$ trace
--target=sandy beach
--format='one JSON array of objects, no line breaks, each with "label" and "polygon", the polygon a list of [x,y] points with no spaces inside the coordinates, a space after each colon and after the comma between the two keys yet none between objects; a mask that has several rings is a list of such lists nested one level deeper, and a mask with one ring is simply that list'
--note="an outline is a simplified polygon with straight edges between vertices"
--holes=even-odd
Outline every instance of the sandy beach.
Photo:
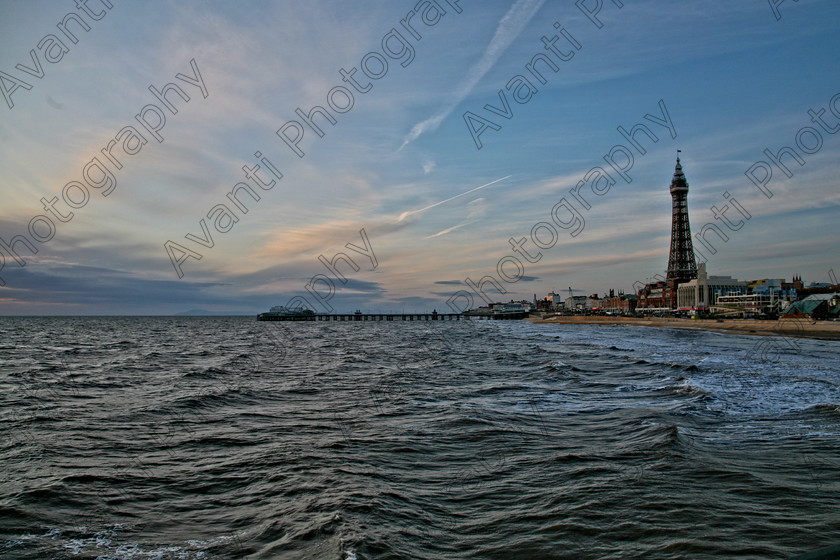
[{"label": "sandy beach", "polygon": [[731,319],[718,320],[710,319],[692,319],[655,317],[643,318],[603,316],[557,316],[540,319],[534,318],[527,319],[535,323],[574,324],[631,325],[637,326],[699,329],[742,334],[765,336],[771,335],[780,336],[792,336],[832,340],[840,340],[840,322],[828,321],[814,321],[801,320],[797,321],[789,320],[778,321]]}]

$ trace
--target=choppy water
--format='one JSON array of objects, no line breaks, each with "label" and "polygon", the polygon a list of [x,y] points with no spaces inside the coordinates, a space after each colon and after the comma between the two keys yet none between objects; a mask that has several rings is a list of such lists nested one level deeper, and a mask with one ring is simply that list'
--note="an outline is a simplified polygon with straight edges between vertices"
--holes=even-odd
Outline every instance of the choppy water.
[{"label": "choppy water", "polygon": [[254,558],[279,559],[674,559],[779,559],[840,541],[840,343],[808,340],[781,341],[769,351],[764,338],[638,327],[535,325],[522,322],[330,323],[258,323],[252,318],[0,318],[0,556],[11,558],[190,559]]}]

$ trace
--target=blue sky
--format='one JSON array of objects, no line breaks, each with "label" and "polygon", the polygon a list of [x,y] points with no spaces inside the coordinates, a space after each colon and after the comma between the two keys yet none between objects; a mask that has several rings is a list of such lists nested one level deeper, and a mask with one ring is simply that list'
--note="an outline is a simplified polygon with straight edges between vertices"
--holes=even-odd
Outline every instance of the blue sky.
[{"label": "blue sky", "polygon": [[[825,282],[831,269],[840,271],[838,206],[840,96],[840,6],[831,0],[767,1],[625,1],[622,8],[607,0],[595,15],[599,2],[440,0],[437,15],[431,2],[309,0],[273,2],[121,1],[12,1],[0,6],[0,68],[5,95],[0,104],[0,239],[13,245],[0,249],[0,314],[171,314],[193,309],[251,314],[302,296],[317,310],[388,312],[444,310],[451,295],[465,289],[477,306],[482,300],[464,281],[492,277],[505,294],[483,284],[492,300],[529,298],[553,290],[587,293],[623,290],[663,272],[667,264],[671,201],[668,189],[678,148],[690,187],[689,208],[693,232],[715,223],[729,240],[709,234],[708,272],[746,280],[770,277]],[[806,162],[783,156],[792,178],[770,161],[769,199],[744,172],[788,145]],[[568,191],[598,166],[616,182],[600,197],[588,185],[577,191],[589,208]],[[617,144],[635,155],[628,183],[603,158]],[[551,211],[565,199],[586,223],[576,236],[559,225],[568,210]],[[554,58],[556,73],[540,62],[545,85],[524,68],[538,52]],[[295,113],[325,106],[337,124],[315,115],[322,138]],[[642,155],[616,130],[645,124],[658,141],[637,133]],[[464,117],[467,111],[485,120],[479,150]],[[276,132],[283,128],[293,143],[301,129],[300,158]],[[88,26],[87,32],[71,17],[66,26],[76,43],[56,26],[73,12]],[[336,264],[346,283],[318,259],[345,254]],[[148,89],[177,85],[165,97],[175,113]],[[134,117],[141,113],[152,130],[164,116],[159,140]],[[713,216],[727,204],[731,230]],[[511,248],[510,239],[523,239],[528,256]],[[564,62],[543,47],[553,37]],[[645,115],[664,121],[663,105],[676,134]],[[237,200],[247,213],[226,196],[242,181]],[[733,197],[750,216],[746,221],[730,201]],[[824,126],[813,122],[808,109],[821,116]],[[41,204],[56,197],[51,211]]]}]

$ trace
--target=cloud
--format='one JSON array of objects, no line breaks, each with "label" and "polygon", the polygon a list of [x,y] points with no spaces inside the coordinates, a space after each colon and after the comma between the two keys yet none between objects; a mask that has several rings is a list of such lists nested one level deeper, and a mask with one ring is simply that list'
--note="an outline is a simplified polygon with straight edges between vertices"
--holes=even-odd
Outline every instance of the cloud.
[{"label": "cloud", "polygon": [[65,105],[61,103],[54,100],[51,96],[47,95],[45,98],[46,101],[49,105],[58,110],[63,110],[65,106]]},{"label": "cloud", "polygon": [[485,217],[487,212],[487,200],[482,197],[475,199],[467,204],[468,218],[475,220]]},{"label": "cloud", "polygon": [[398,217],[398,222],[402,222],[406,218],[412,215],[420,213],[448,202],[476,191],[490,186],[511,177],[511,175],[509,175],[493,181],[459,194],[417,210],[404,212]]},{"label": "cloud", "polygon": [[339,281],[333,282],[336,286],[336,293],[343,292],[362,294],[383,294],[386,292],[381,283],[360,280],[349,278],[347,284],[342,285]]},{"label": "cloud", "polygon": [[[152,280],[139,277],[132,273],[110,268],[63,264],[49,267],[14,269],[8,274],[10,286],[26,286],[22,288],[0,288],[0,296],[4,296],[4,312],[11,314],[61,314],[65,313],[144,314],[154,314],[169,313],[174,306],[205,306],[210,302],[226,308],[231,303],[229,294],[212,297],[210,289],[224,287],[220,282],[191,282]],[[243,299],[239,298],[234,304],[244,304]]]},{"label": "cloud", "polygon": [[424,239],[430,239],[442,236],[448,234],[465,226],[474,224],[485,217],[487,208],[486,199],[484,198],[477,198],[467,204],[467,221],[445,229],[438,232],[438,233],[425,237]]},{"label": "cloud", "polygon": [[462,227],[469,224],[470,222],[459,224],[443,230],[439,232],[429,236],[425,237],[425,239],[430,239],[445,235]]},{"label": "cloud", "polygon": [[473,89],[480,80],[496,63],[536,13],[546,0],[518,0],[503,17],[500,21],[495,32],[482,57],[475,65],[470,68],[465,77],[457,86],[451,100],[436,114],[414,125],[401,146],[400,150],[426,132],[434,131],[451,113],[455,108]]}]

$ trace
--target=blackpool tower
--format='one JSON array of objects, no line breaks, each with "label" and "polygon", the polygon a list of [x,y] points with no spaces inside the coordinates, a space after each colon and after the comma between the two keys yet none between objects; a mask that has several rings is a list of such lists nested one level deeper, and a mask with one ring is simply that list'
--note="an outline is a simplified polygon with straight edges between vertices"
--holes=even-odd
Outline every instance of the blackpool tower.
[{"label": "blackpool tower", "polygon": [[675,283],[682,283],[697,278],[697,267],[692,244],[687,203],[687,198],[689,187],[680,163],[679,149],[675,170],[670,187],[670,191],[672,198],[672,223],[671,240],[666,279]]}]

